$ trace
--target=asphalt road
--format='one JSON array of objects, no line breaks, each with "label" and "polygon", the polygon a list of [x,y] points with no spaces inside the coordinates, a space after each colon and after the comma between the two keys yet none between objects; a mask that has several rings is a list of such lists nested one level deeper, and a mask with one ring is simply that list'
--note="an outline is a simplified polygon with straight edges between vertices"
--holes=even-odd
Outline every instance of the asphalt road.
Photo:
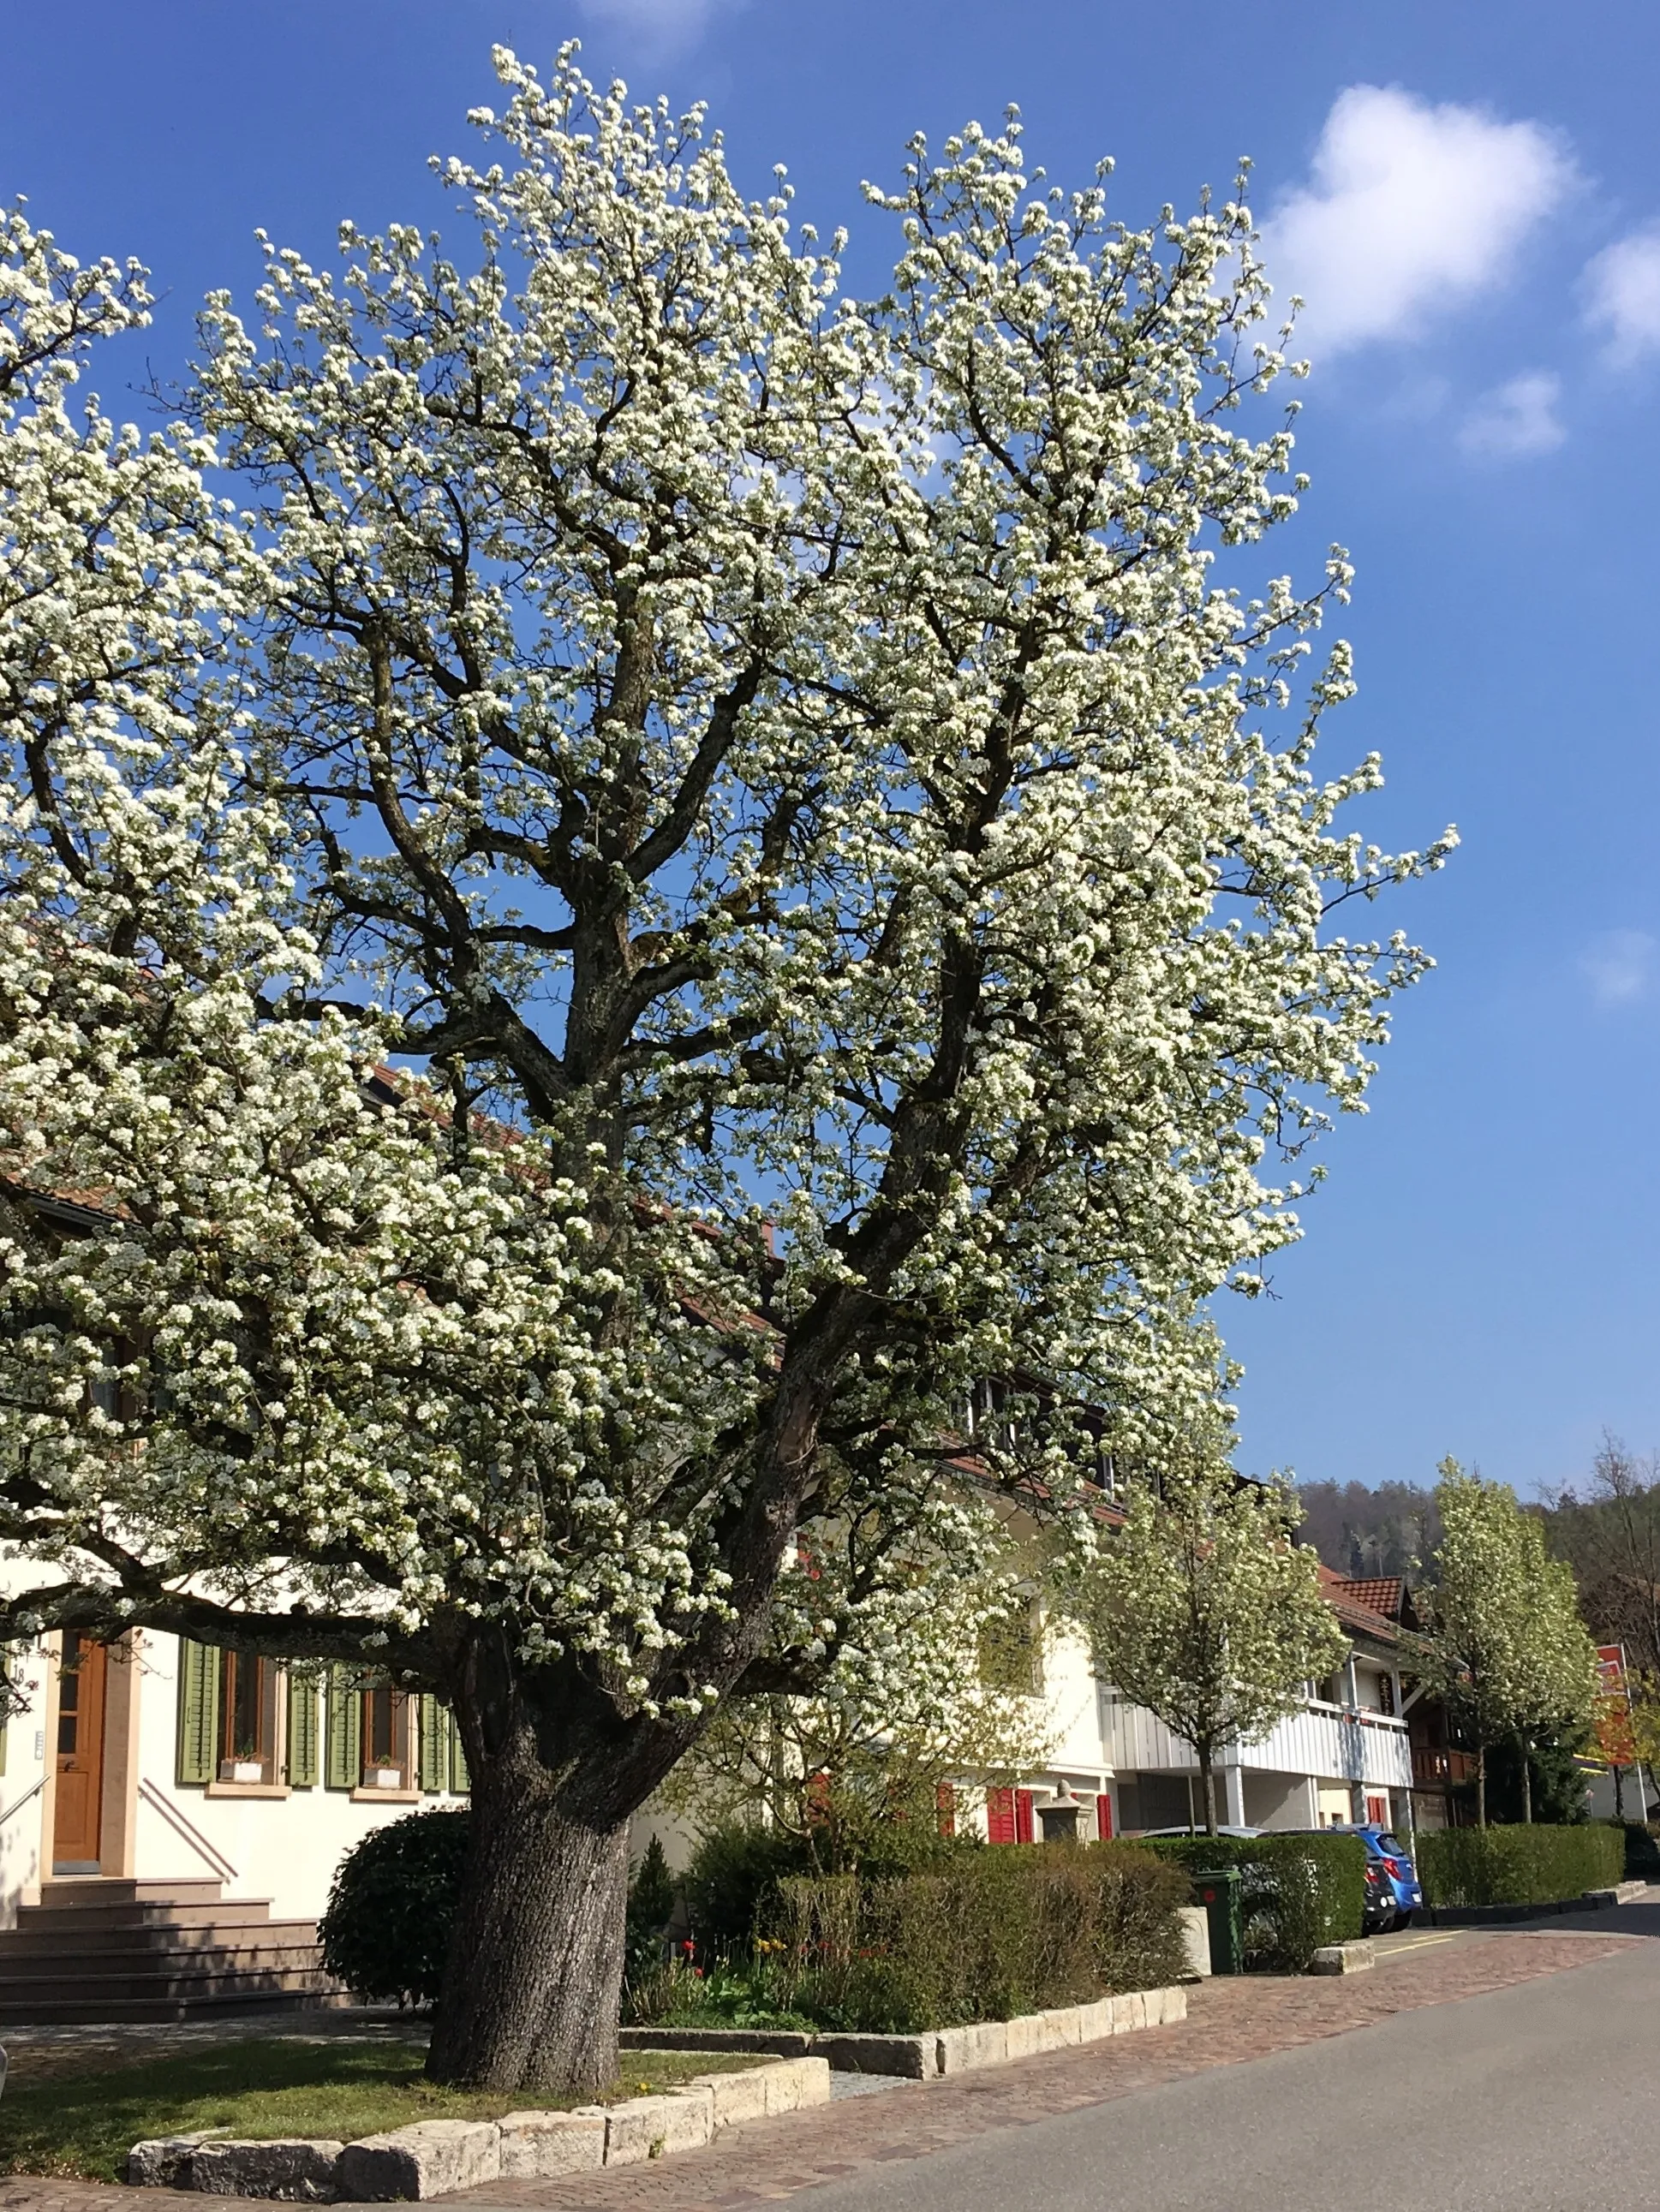
[{"label": "asphalt road", "polygon": [[[958,2212],[982,2205],[1025,2212],[1334,2212],[1334,2208],[1435,2207],[1438,2212],[1653,2212],[1660,2204],[1660,1940],[1583,1967],[1483,1996],[1399,2014],[1378,2025],[1023,2127],[994,2131],[933,2156],[801,2195],[800,2212]],[[1618,1916],[1629,1932],[1660,1933],[1659,1904]],[[1611,1932],[1612,1913],[1580,1924]]]}]

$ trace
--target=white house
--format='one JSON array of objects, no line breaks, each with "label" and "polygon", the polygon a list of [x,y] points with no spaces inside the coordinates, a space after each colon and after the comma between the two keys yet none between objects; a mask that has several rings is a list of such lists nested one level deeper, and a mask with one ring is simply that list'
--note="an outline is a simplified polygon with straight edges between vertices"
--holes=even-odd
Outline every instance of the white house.
[{"label": "white house", "polygon": [[[294,2002],[319,1991],[313,1929],[341,1856],[369,1830],[415,1808],[464,1803],[468,1783],[451,1718],[437,1700],[366,1683],[344,1670],[301,1671],[144,1630],[106,1646],[56,1633],[12,1656],[11,1677],[23,1700],[0,1735],[0,1924],[20,1940],[0,1937],[0,2018],[154,2016],[212,2002]],[[1399,1631],[1326,1574],[1326,1594],[1352,1638],[1347,1662],[1261,1743],[1230,1748],[1221,1761],[1225,1820],[1230,1824],[1291,1829],[1361,1819],[1410,1823],[1411,1757],[1402,1707]],[[1038,1639],[1050,1764],[1008,1789],[964,1791],[958,1819],[1001,1843],[1104,1837],[1186,1825],[1199,1813],[1196,1763],[1189,1748],[1098,1679],[1077,1634],[1052,1625]],[[685,1845],[672,1829],[664,1838],[677,1858]]]}]

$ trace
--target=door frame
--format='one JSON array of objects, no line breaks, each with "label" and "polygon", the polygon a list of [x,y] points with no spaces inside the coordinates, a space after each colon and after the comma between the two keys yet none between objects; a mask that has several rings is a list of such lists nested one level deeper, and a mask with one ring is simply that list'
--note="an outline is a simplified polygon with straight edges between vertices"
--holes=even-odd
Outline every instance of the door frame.
[{"label": "door frame", "polygon": [[135,1873],[141,1677],[141,1632],[131,1631],[106,1646],[97,1873],[56,1877],[53,1873],[58,1778],[56,1747],[64,1635],[60,1630],[44,1640],[47,1660],[44,1719],[46,1737],[40,1860],[40,1880],[131,1876]]}]

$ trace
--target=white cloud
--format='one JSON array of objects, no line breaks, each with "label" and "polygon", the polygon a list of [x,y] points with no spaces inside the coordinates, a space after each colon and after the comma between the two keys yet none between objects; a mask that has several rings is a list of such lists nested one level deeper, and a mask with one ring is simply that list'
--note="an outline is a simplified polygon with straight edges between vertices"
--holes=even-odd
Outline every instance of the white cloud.
[{"label": "white cloud", "polygon": [[1590,262],[1585,271],[1586,319],[1604,335],[1608,357],[1619,366],[1631,366],[1647,353],[1660,353],[1660,221],[1605,248]]},{"label": "white cloud", "polygon": [[1566,433],[1556,412],[1561,389],[1560,377],[1546,371],[1530,371],[1518,374],[1485,396],[1460,432],[1460,443],[1467,453],[1493,458],[1513,458],[1537,455],[1554,449],[1562,443]]},{"label": "white cloud", "polygon": [[1653,982],[1660,944],[1650,933],[1626,929],[1610,932],[1595,940],[1580,959],[1579,969],[1590,985],[1593,999],[1601,1006],[1628,1005],[1646,997]]},{"label": "white cloud", "polygon": [[1283,199],[1265,226],[1268,268],[1281,298],[1295,290],[1308,301],[1296,342],[1328,358],[1371,340],[1417,337],[1434,315],[1503,282],[1528,234],[1560,202],[1576,179],[1572,159],[1559,137],[1535,121],[1502,122],[1475,108],[1428,103],[1399,88],[1359,85],[1341,91],[1331,108],[1314,156],[1310,182]]},{"label": "white cloud", "polygon": [[584,14],[594,21],[618,27],[649,58],[684,51],[700,37],[714,14],[725,11],[731,0],[580,0]]}]

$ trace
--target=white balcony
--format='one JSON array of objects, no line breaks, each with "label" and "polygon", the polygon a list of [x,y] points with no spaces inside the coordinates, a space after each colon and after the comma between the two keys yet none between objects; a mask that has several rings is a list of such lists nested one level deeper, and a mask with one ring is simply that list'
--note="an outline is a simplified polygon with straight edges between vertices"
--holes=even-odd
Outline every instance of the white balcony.
[{"label": "white balcony", "polygon": [[[1251,1770],[1361,1784],[1377,1790],[1410,1790],[1412,1778],[1408,1733],[1404,1721],[1377,1712],[1312,1702],[1256,1742],[1223,1753],[1223,1763]],[[1101,1697],[1104,1754],[1118,1774],[1147,1771],[1196,1772],[1197,1764],[1193,1750],[1144,1709],[1132,1706],[1108,1690]]]}]

